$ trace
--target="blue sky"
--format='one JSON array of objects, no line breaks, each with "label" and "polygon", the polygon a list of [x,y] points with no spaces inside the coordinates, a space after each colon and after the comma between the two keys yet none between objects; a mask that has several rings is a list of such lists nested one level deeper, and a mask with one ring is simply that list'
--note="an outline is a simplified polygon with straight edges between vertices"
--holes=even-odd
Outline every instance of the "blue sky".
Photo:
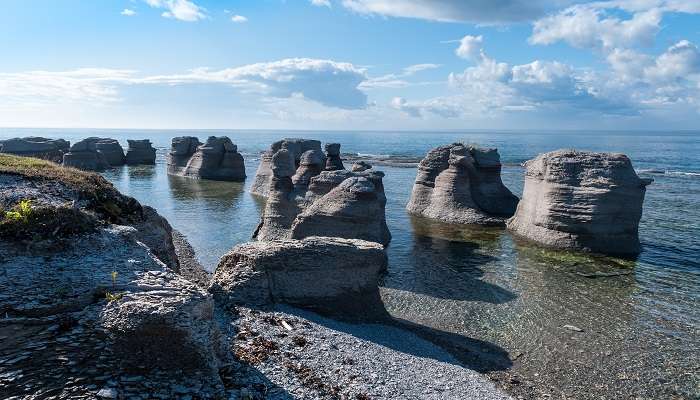
[{"label": "blue sky", "polygon": [[611,0],[607,1],[561,0],[266,0],[246,1],[180,0],[4,0],[0,23],[0,126],[16,127],[376,129],[699,129],[700,109],[700,0]]}]

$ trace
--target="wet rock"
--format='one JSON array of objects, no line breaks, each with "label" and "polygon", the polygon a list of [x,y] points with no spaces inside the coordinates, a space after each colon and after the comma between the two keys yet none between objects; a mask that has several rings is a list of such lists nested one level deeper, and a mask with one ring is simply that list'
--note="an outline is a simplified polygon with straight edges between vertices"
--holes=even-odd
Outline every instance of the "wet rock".
[{"label": "wet rock", "polygon": [[62,162],[63,156],[69,149],[70,143],[62,139],[53,139],[38,137],[26,137],[22,138],[15,138],[4,140],[0,140],[0,153],[5,153],[17,155],[44,159],[59,163]]},{"label": "wet rock", "polygon": [[564,249],[571,249],[616,255],[637,254],[640,250],[638,228],[646,187],[652,180],[638,178],[629,158],[624,154],[582,152],[571,150],[559,150],[543,154],[525,163],[526,171],[523,198],[518,206],[515,216],[508,221],[508,228],[518,235],[544,245]]},{"label": "wet rock", "polygon": [[216,299],[227,304],[248,304],[263,305],[275,303],[287,303],[301,306],[333,309],[340,303],[348,304],[378,290],[378,276],[386,267],[387,259],[383,247],[376,243],[358,240],[322,237],[310,237],[302,240],[282,240],[247,243],[237,246],[222,258],[215,272],[209,289]]},{"label": "wet rock", "polygon": [[206,143],[202,145],[196,137],[177,137],[172,140],[172,148],[167,158],[168,174],[192,178],[228,181],[244,181],[246,177],[244,161],[235,144],[227,137],[212,137],[208,138]]},{"label": "wet rock", "polygon": [[151,142],[147,139],[142,140],[127,140],[128,144],[128,147],[126,155],[126,164],[131,165],[155,165],[156,151],[152,146]]},{"label": "wet rock", "polygon": [[483,149],[456,144],[437,147],[429,152],[420,164],[407,210],[413,214],[449,223],[491,225],[504,225],[504,219],[513,215],[519,199],[503,185],[500,175],[501,169],[500,158],[496,149]]},{"label": "wet rock", "polygon": [[342,160],[340,156],[340,149],[341,145],[338,143],[328,143],[325,145],[326,161],[325,170],[329,171],[340,170],[345,169]]},{"label": "wet rock", "polygon": [[273,155],[279,150],[284,149],[290,152],[294,160],[295,168],[299,166],[301,161],[302,155],[309,150],[313,150],[321,152],[321,143],[317,140],[294,138],[288,138],[276,142],[271,145],[270,149],[262,154],[259,166],[253,183],[251,187],[251,193],[262,196],[267,196],[270,182],[273,176],[271,165]]}]

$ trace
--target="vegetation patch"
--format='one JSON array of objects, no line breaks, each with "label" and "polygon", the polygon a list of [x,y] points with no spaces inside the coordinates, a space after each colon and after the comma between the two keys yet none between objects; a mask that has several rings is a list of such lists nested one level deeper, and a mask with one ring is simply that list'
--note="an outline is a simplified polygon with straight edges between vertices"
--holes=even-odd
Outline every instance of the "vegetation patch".
[{"label": "vegetation patch", "polygon": [[41,240],[63,238],[78,234],[94,231],[97,223],[94,217],[70,207],[33,207],[31,200],[22,200],[10,210],[0,210],[0,238],[7,240]]}]

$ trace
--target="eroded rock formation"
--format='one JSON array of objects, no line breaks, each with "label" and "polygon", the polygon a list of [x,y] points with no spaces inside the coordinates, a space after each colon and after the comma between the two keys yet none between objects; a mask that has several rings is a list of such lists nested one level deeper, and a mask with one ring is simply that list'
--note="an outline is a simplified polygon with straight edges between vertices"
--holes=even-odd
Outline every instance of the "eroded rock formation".
[{"label": "eroded rock formation", "polygon": [[173,137],[171,150],[167,158],[168,174],[200,179],[228,181],[244,181],[246,177],[244,161],[235,144],[227,137],[218,137],[210,136],[204,145],[195,137]]},{"label": "eroded rock formation", "polygon": [[65,153],[63,157],[63,165],[90,171],[100,171],[110,167],[124,165],[125,161],[125,156],[122,148],[117,140],[105,138],[90,137],[77,142],[71,146],[69,152]]},{"label": "eroded rock formation", "polygon": [[152,146],[151,142],[147,138],[142,140],[127,140],[128,144],[128,147],[125,159],[126,159],[126,164],[131,165],[155,165],[156,151]]},{"label": "eroded rock formation", "polygon": [[501,169],[500,158],[496,149],[481,149],[456,143],[451,145],[437,147],[429,152],[420,163],[411,198],[406,209],[413,214],[450,223],[464,224],[503,225],[504,219],[513,215],[519,199],[503,185],[500,175]]},{"label": "eroded rock formation", "polygon": [[320,308],[337,312],[337,307],[346,307],[377,292],[379,274],[386,268],[387,262],[386,254],[382,246],[376,243],[359,240],[323,237],[310,237],[302,240],[282,240],[247,243],[237,246],[222,258],[214,274],[209,290],[219,302],[228,304],[267,305],[274,303],[286,303],[306,307]]},{"label": "eroded rock formation", "polygon": [[[271,167],[272,157],[277,151],[283,149],[288,150],[294,159],[295,167],[299,167],[301,163],[302,155],[309,150],[314,150],[321,154],[321,145],[320,141],[316,140],[293,138],[288,138],[276,142],[271,145],[270,149],[262,153],[260,163],[256,173],[255,179],[251,187],[251,193],[262,196],[267,196],[270,182],[273,176]],[[323,163],[325,166],[325,157]]]},{"label": "eroded rock formation", "polygon": [[315,150],[305,152],[302,161],[308,157],[311,161],[296,169],[292,152],[286,149],[281,149],[274,154],[269,163],[273,176],[269,183],[268,198],[260,223],[253,237],[262,241],[269,240],[295,238],[299,239],[310,236],[321,236],[368,240],[387,245],[391,238],[386,222],[385,211],[386,201],[382,179],[384,175],[381,171],[352,172],[345,170],[322,171],[316,175],[308,172],[320,169],[319,156]]},{"label": "eroded rock formation", "polygon": [[640,250],[638,228],[646,187],[652,180],[639,178],[633,168],[630,160],[625,154],[581,152],[572,150],[560,150],[543,154],[525,163],[526,170],[523,197],[518,206],[514,217],[509,220],[507,226],[516,234],[544,245],[564,249],[571,249],[618,255],[637,254]]},{"label": "eroded rock formation", "polygon": [[63,154],[68,151],[70,144],[68,141],[61,139],[51,139],[39,137],[26,137],[22,138],[16,138],[4,140],[0,140],[0,153],[6,153],[21,156],[25,156],[39,158],[59,163],[62,162]]},{"label": "eroded rock formation", "polygon": [[340,149],[341,145],[338,143],[328,143],[324,146],[326,157],[326,163],[325,170],[330,171],[337,170],[341,170],[345,169],[342,160],[340,156]]}]

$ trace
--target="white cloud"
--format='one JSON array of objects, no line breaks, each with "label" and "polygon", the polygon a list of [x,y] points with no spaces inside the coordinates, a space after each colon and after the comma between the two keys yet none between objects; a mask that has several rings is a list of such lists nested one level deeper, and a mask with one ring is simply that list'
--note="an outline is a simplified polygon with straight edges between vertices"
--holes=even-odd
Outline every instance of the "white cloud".
[{"label": "white cloud", "polygon": [[231,17],[231,21],[235,23],[244,23],[248,21],[248,18],[244,16],[239,15],[235,15]]},{"label": "white cloud", "polygon": [[322,6],[329,7],[330,9],[331,5],[330,0],[310,0],[310,1],[312,5],[321,7]]},{"label": "white cloud", "polygon": [[126,16],[132,16],[136,15],[136,12],[133,10],[129,9],[125,9],[119,14]]},{"label": "white cloud", "polygon": [[343,0],[342,4],[347,8],[360,14],[423,19],[435,21],[448,22],[499,23],[527,21],[537,18],[558,7],[575,2],[576,0],[430,0]]},{"label": "white cloud", "polygon": [[466,35],[459,41],[460,43],[459,47],[455,50],[455,54],[461,58],[466,59],[476,60],[481,54],[482,49],[483,45],[483,36],[476,36]]},{"label": "white cloud", "polygon": [[167,10],[162,13],[162,17],[178,19],[182,21],[193,22],[207,18],[204,8],[201,7],[189,0],[145,0],[146,3],[152,7]]},{"label": "white cloud", "polygon": [[61,72],[36,71],[21,73],[0,73],[0,99],[10,102],[15,101],[19,102],[40,99],[45,102],[60,101],[109,102],[120,100],[119,88],[126,85],[163,85],[178,86],[192,84],[220,84],[229,86],[242,92],[257,94],[263,97],[284,98],[301,98],[327,106],[343,109],[362,109],[367,107],[367,95],[358,88],[367,79],[365,71],[350,64],[327,60],[297,58],[265,63],[260,63],[215,71],[204,68],[196,69],[184,74],[151,76],[139,76],[133,71],[105,69],[83,69]]},{"label": "white cloud", "polygon": [[435,69],[441,67],[439,64],[425,63],[423,64],[416,64],[404,68],[401,73],[396,73],[388,74],[367,80],[361,84],[361,89],[390,88],[403,88],[411,85],[412,84],[404,79],[407,78],[427,70]]}]

